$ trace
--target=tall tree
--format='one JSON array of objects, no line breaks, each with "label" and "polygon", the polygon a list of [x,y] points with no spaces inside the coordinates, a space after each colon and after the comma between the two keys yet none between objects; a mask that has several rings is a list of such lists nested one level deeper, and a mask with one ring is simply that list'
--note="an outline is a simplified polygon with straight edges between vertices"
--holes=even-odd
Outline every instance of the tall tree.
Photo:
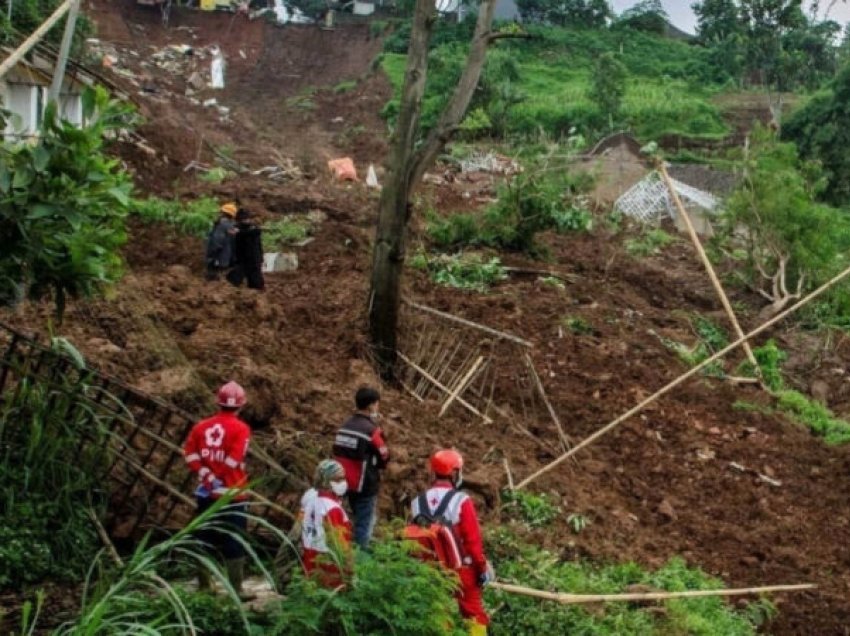
[{"label": "tall tree", "polygon": [[620,113],[621,106],[626,87],[626,79],[628,72],[624,64],[611,52],[606,52],[599,57],[595,66],[590,94],[590,98],[599,108],[602,114],[608,119],[609,127],[613,129],[614,121]]},{"label": "tall tree", "polygon": [[742,26],[739,16],[737,0],[704,0],[693,4],[692,8],[697,18],[697,33],[702,42],[709,45],[726,41],[742,32]]},{"label": "tall tree", "polygon": [[436,18],[435,0],[416,0],[399,114],[391,146],[388,175],[381,195],[373,258],[369,307],[369,324],[370,336],[380,373],[385,377],[392,376],[397,357],[397,333],[401,278],[405,257],[407,225],[412,212],[411,196],[424,174],[453,135],[466,112],[479,81],[489,45],[495,40],[514,34],[493,32],[491,28],[496,0],[484,0],[479,4],[476,24],[463,73],[437,123],[419,145],[421,108],[428,71],[428,48]]},{"label": "tall tree", "polygon": [[624,12],[618,20],[618,24],[637,30],[660,34],[664,34],[667,28],[669,21],[669,17],[660,0],[641,0],[632,7]]},{"label": "tall tree", "polygon": [[590,28],[598,28],[603,27],[612,15],[612,10],[607,0],[517,0],[517,7],[523,19],[527,21],[553,24],[567,27]]}]

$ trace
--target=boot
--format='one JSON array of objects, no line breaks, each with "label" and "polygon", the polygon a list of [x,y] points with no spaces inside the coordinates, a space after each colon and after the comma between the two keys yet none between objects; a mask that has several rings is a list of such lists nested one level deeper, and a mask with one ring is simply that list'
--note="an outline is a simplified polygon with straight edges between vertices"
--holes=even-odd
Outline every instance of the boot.
[{"label": "boot", "polygon": [[473,619],[473,620],[466,620],[468,631],[469,636],[487,636],[487,626],[480,623]]},{"label": "boot", "polygon": [[245,601],[253,600],[257,597],[243,591],[244,570],[246,558],[244,557],[227,560],[225,562],[228,580],[236,593],[240,600]]}]

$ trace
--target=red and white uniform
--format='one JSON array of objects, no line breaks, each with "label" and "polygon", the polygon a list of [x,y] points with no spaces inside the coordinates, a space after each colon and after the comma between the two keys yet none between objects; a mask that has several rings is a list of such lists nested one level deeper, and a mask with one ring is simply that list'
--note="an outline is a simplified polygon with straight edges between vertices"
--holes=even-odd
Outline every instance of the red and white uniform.
[{"label": "red and white uniform", "polygon": [[[482,625],[489,625],[489,618],[484,608],[479,578],[487,570],[487,562],[483,548],[483,542],[478,517],[473,500],[466,493],[458,492],[451,501],[444,516],[452,525],[452,530],[459,546],[464,565],[457,571],[460,579],[460,587],[456,596],[462,616],[473,620]],[[426,493],[429,510],[424,512],[433,514],[446,494],[454,488],[449,481],[437,480]],[[420,514],[418,497],[412,503],[412,519]]]},{"label": "red and white uniform", "polygon": [[[184,446],[184,456],[190,470],[197,473],[202,486],[212,498],[217,498],[233,489],[245,489],[249,483],[245,467],[245,461],[251,434],[251,428],[233,412],[221,411],[215,415],[199,422],[193,427]],[[237,494],[233,499],[238,500],[247,498],[247,494]]]},{"label": "red and white uniform", "polygon": [[330,560],[317,564],[316,561],[319,556],[330,552],[329,535],[333,535],[331,546],[336,541],[341,548],[346,549],[350,546],[352,531],[351,523],[337,496],[331,491],[311,489],[302,496],[300,513],[301,525],[302,555],[305,573],[309,575],[318,567],[322,573],[320,579],[323,585],[335,587],[342,583],[338,567]]}]

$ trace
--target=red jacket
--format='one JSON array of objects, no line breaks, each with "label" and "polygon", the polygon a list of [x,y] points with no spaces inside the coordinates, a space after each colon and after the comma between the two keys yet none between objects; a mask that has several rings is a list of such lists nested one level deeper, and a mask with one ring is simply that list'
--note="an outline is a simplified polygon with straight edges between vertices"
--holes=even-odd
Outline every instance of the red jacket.
[{"label": "red jacket", "polygon": [[[483,548],[483,542],[478,517],[473,500],[465,493],[459,492],[452,500],[445,514],[446,520],[450,522],[457,541],[459,545],[464,565],[472,569],[477,577],[486,572],[487,562]],[[429,510],[424,512],[433,514],[445,495],[454,488],[450,482],[445,480],[436,480],[426,494]],[[420,514],[418,497],[412,501],[412,519]]]},{"label": "red jacket", "polygon": [[[184,456],[190,470],[198,475],[201,484],[196,494],[216,498],[233,489],[245,489],[249,483],[245,467],[245,460],[251,435],[250,427],[233,412],[221,411],[215,415],[197,423],[190,432],[184,447]],[[246,498],[245,494],[235,496],[237,500]]]}]

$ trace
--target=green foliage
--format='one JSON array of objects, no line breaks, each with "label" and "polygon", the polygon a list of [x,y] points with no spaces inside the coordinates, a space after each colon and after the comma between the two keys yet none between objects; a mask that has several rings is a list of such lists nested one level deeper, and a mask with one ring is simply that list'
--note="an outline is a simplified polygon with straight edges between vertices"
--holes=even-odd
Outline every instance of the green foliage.
[{"label": "green foliage", "polygon": [[[786,288],[789,292],[821,283],[846,265],[846,254],[850,241],[850,219],[842,212],[816,202],[814,197],[821,184],[816,165],[800,163],[793,145],[779,142],[770,131],[759,129],[754,133],[750,156],[746,159],[744,178],[741,184],[727,199],[724,217],[725,227],[721,233],[728,237],[740,236],[743,227],[748,261],[741,269],[746,281],[753,287],[762,286],[765,274],[772,276],[784,267]],[[764,294],[773,295],[775,290],[767,289]]]},{"label": "green foliage", "polygon": [[[119,249],[126,239],[125,220],[132,187],[129,177],[119,169],[119,161],[105,157],[102,140],[106,134],[127,126],[131,120],[131,110],[108,98],[104,89],[88,89],[83,98],[84,113],[89,125],[82,129],[56,119],[54,106],[48,107],[38,138],[32,143],[4,143],[0,159],[0,245],[0,302],[27,296],[37,299],[52,295],[61,317],[67,296],[93,296],[120,277],[122,265]],[[6,116],[1,115],[0,126],[6,126]]]},{"label": "green foliage", "polygon": [[[580,605],[565,605],[494,591],[485,592],[489,605],[501,607],[492,617],[491,629],[494,633],[528,636],[543,634],[578,634],[598,636],[652,636],[660,634],[691,634],[705,636],[754,636],[758,625],[773,609],[762,604],[736,612],[720,598],[680,599],[665,602],[663,613],[654,607],[627,603],[612,603],[590,609]],[[552,589],[572,593],[622,593],[629,585],[646,585],[658,590],[675,591],[721,588],[723,584],[696,569],[689,568],[681,559],[674,558],[658,571],[650,573],[633,563],[597,567],[586,563],[561,561],[549,552],[521,543],[506,531],[502,530],[490,536],[488,549],[501,579],[532,587]]]},{"label": "green foliage", "polygon": [[577,513],[572,513],[567,516],[567,523],[571,529],[575,534],[579,534],[585,530],[590,523],[590,520],[584,515]]},{"label": "green foliage", "polygon": [[411,258],[410,265],[415,268],[428,271],[433,281],[438,284],[449,287],[480,292],[485,292],[494,284],[507,278],[506,271],[499,258],[494,257],[485,261],[481,255],[476,253],[460,253],[453,255],[443,254],[431,257],[421,253]]},{"label": "green foliage", "polygon": [[355,88],[356,88],[357,84],[356,80],[349,80],[347,81],[343,81],[339,83],[333,87],[333,92],[339,94],[349,92]]},{"label": "green foliage", "polygon": [[277,219],[267,224],[263,227],[265,240],[268,246],[277,247],[294,244],[305,240],[309,236],[311,228],[309,221],[307,219],[296,217]]},{"label": "green foliage", "polygon": [[660,228],[654,229],[646,229],[639,237],[627,239],[625,243],[626,251],[631,255],[637,257],[645,257],[657,255],[667,246],[675,240],[675,238]]},{"label": "green foliage", "polygon": [[234,175],[234,173],[220,166],[219,167],[215,167],[205,172],[201,172],[198,177],[203,183],[219,184]]},{"label": "green foliage", "polygon": [[362,634],[415,634],[421,636],[460,636],[464,633],[452,593],[455,583],[450,574],[412,557],[407,546],[393,542],[373,542],[370,553],[358,552],[355,566],[356,574],[341,591],[323,588],[298,573],[286,591],[286,597],[272,611],[275,626],[264,632],[271,635],[306,634],[320,634],[328,636],[356,636]]},{"label": "green foliage", "polygon": [[604,27],[608,18],[613,14],[607,0],[517,0],[517,8],[525,23],[534,22],[556,25],[564,27],[588,28],[588,29]]},{"label": "green foliage", "polygon": [[846,151],[850,142],[850,64],[845,64],[827,89],[811,98],[805,105],[793,114],[783,126],[783,136],[796,143],[802,157],[811,160],[817,160],[823,168],[826,186],[822,194],[825,200],[835,205],[845,205],[850,203],[850,157]]},{"label": "green foliage", "polygon": [[[33,32],[56,10],[63,0],[6,0],[0,10],[0,38],[7,44],[18,44],[27,36]],[[91,36],[94,30],[91,21],[84,15],[79,15],[77,21],[73,40],[72,53],[74,57],[78,57],[83,44],[87,38]],[[58,25],[47,32],[44,39],[48,42],[58,44],[62,38],[64,19]],[[11,3],[11,11],[8,10]]]},{"label": "green foliage", "polygon": [[176,200],[167,200],[154,197],[146,199],[137,199],[132,202],[130,210],[131,214],[138,217],[145,223],[162,223],[174,226],[179,231],[184,234],[201,238],[206,237],[219,214],[219,204],[214,198],[206,197],[183,203]]},{"label": "green foliage", "polygon": [[823,438],[826,443],[832,445],[838,445],[850,442],[850,423],[835,417],[833,413],[825,406],[812,400],[798,391],[787,389],[776,391],[777,406],[780,410],[797,422],[806,426],[816,435]]},{"label": "green foliage", "polygon": [[591,90],[589,97],[596,105],[604,116],[608,118],[611,122],[618,117],[621,109],[622,101],[626,88],[627,69],[623,63],[619,61],[613,53],[607,52],[599,57],[594,67]]},{"label": "green foliage", "polygon": [[566,316],[561,319],[561,324],[565,327],[572,333],[575,335],[585,335],[592,334],[594,330],[593,326],[583,318],[575,316]]},{"label": "green foliage", "polygon": [[551,502],[546,494],[537,494],[524,490],[503,490],[502,495],[503,511],[513,517],[517,518],[530,528],[537,528],[549,525],[561,514],[561,510],[558,506]]},{"label": "green foliage", "polygon": [[481,217],[466,212],[442,218],[432,214],[428,220],[427,233],[436,246],[445,249],[469,246],[487,246],[535,254],[538,250],[534,239],[537,233],[551,228],[561,233],[591,230],[592,224],[592,214],[582,206],[585,202],[582,193],[590,188],[592,182],[585,176],[575,176],[565,173],[528,170],[510,179],[498,188],[498,201],[487,208]]},{"label": "green foliage", "polygon": [[659,35],[663,35],[666,30],[669,18],[660,0],[640,0],[627,10],[618,18],[616,26],[620,28],[627,28]]},{"label": "green foliage", "polygon": [[87,510],[101,511],[105,496],[100,479],[108,459],[90,445],[80,452],[80,440],[84,434],[96,442],[101,434],[99,421],[84,401],[84,388],[60,381],[54,386],[22,379],[17,388],[5,394],[0,405],[0,543],[0,587],[16,586],[45,580],[80,581],[100,545]]},{"label": "green foliage", "polygon": [[[672,340],[662,339],[663,343],[670,349],[686,364],[691,367],[700,364],[717,352],[726,347],[729,343],[728,337],[725,331],[708,319],[701,316],[695,316],[692,322],[692,326],[698,337],[697,344],[690,348]],[[708,376],[721,377],[725,374],[723,360],[718,360],[704,368],[703,373]]]},{"label": "green foliage", "polygon": [[[541,131],[555,138],[569,135],[574,127],[589,137],[608,129],[609,117],[590,99],[593,71],[601,54],[613,53],[628,71],[619,119],[643,138],[658,138],[669,133],[715,140],[725,135],[727,128],[717,108],[710,101],[713,92],[730,78],[717,68],[709,50],[630,29],[568,29],[531,25],[527,28],[533,39],[502,42],[490,52],[471,109],[481,108],[492,124],[490,134],[494,136],[537,136]],[[459,28],[453,31],[440,23],[430,59],[428,82],[422,106],[422,122],[426,130],[433,125],[460,76],[471,31]],[[380,63],[395,89],[395,96],[385,107],[383,114],[392,125],[396,116],[404,77],[406,40],[402,43],[388,40]]]},{"label": "green foliage", "polygon": [[[781,365],[787,358],[787,354],[777,346],[774,340],[770,339],[762,346],[753,349],[753,353],[759,368],[760,373],[762,380],[768,389],[775,392],[781,390],[784,386],[784,381],[782,376]],[[755,374],[751,364],[747,361],[742,364],[741,368],[745,374],[754,376]]]}]

